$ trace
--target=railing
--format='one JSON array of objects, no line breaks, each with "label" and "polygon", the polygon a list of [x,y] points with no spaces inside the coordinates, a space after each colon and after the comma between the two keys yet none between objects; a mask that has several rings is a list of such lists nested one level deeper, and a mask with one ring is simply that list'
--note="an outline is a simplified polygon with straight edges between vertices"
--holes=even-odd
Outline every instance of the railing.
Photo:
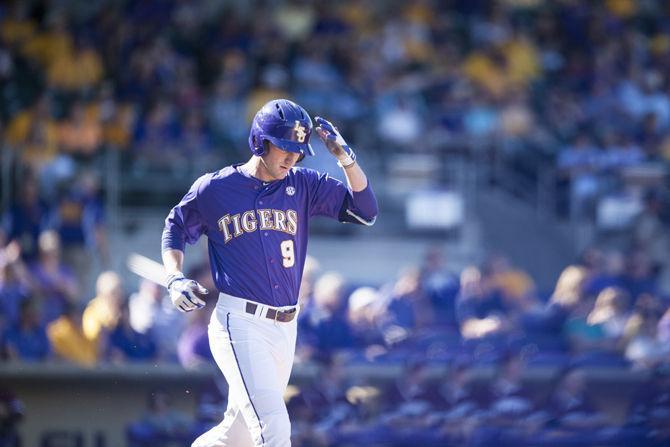
[{"label": "railing", "polygon": [[13,175],[15,160],[15,150],[5,143],[0,149],[0,158],[1,168],[0,175],[2,180],[1,186],[2,193],[0,199],[0,210],[7,210],[11,202],[13,195]]},{"label": "railing", "polygon": [[[214,364],[204,364],[194,369],[187,369],[178,364],[147,362],[122,364],[104,363],[89,368],[67,363],[53,362],[30,363],[26,362],[0,362],[0,379],[4,383],[46,382],[50,381],[123,382],[128,383],[177,381],[186,383],[191,382],[202,383],[221,374]],[[380,365],[354,362],[342,366],[344,376],[353,379],[364,379],[375,383],[395,380],[403,376],[406,367],[400,362]],[[640,382],[650,378],[650,372],[645,370],[633,370],[621,367],[603,367],[590,366],[581,368],[588,380],[599,381]],[[303,383],[317,380],[323,368],[314,362],[296,363],[291,374],[291,383]],[[527,380],[549,382],[562,372],[563,366],[529,366],[524,369],[523,377]],[[497,368],[493,366],[471,366],[468,376],[474,381],[487,381],[495,378]],[[427,376],[432,379],[438,379],[449,373],[450,365],[445,363],[427,366]]]}]

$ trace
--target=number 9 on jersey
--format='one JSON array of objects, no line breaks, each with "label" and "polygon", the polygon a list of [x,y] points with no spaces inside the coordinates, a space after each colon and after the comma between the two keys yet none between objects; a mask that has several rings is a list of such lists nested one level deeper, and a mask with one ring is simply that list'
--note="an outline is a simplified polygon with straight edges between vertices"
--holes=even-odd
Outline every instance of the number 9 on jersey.
[{"label": "number 9 on jersey", "polygon": [[294,244],[293,240],[288,239],[280,243],[281,252],[283,259],[283,266],[286,268],[292,267],[295,263]]}]

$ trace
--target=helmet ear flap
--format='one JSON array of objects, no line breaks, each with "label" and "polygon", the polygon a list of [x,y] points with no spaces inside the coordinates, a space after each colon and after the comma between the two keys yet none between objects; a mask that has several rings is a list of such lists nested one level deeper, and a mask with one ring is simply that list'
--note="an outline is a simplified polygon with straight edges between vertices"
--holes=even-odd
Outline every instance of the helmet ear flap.
[{"label": "helmet ear flap", "polygon": [[267,150],[266,140],[261,140],[258,135],[254,134],[252,137],[252,143],[254,150],[254,154],[259,156],[266,152]]}]

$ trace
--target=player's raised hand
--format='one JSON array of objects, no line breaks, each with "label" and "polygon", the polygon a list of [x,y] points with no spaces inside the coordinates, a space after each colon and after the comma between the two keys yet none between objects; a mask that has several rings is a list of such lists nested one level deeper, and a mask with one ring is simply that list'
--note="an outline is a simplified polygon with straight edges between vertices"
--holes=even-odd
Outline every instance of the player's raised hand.
[{"label": "player's raised hand", "polygon": [[208,294],[208,290],[194,280],[186,279],[182,273],[178,273],[169,276],[167,286],[172,303],[182,312],[187,312],[204,307],[206,303],[195,294]]},{"label": "player's raised hand", "polygon": [[332,153],[339,161],[341,166],[346,167],[352,165],[355,161],[356,157],[354,151],[349,147],[336,127],[329,121],[321,117],[317,116],[315,120],[318,126],[315,129],[317,133],[324,143],[331,154]]}]

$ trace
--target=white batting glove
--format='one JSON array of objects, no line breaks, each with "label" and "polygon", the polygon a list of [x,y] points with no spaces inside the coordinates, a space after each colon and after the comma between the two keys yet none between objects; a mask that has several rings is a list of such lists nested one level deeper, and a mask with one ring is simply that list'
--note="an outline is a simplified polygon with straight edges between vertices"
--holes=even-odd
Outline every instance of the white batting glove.
[{"label": "white batting glove", "polygon": [[338,164],[343,168],[353,165],[356,160],[356,156],[352,148],[349,147],[337,128],[329,121],[321,117],[318,116],[314,118],[318,125],[315,130],[326,146],[329,151],[338,159]]},{"label": "white batting glove", "polygon": [[202,294],[208,294],[208,290],[194,280],[188,279],[184,277],[183,273],[179,272],[169,276],[167,288],[173,305],[182,312],[187,312],[204,307],[206,303],[196,295],[196,292]]}]

